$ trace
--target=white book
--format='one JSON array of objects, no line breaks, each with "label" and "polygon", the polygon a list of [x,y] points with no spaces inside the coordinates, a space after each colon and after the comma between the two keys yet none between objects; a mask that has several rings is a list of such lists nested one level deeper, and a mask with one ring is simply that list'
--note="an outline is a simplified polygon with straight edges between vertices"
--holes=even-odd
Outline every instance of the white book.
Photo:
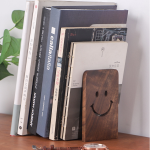
[{"label": "white book", "polygon": [[14,102],[13,111],[11,127],[10,135],[12,135],[12,136],[17,134],[18,126],[18,124],[20,112],[21,103],[22,93],[23,88],[24,76],[26,64],[27,51],[28,47],[29,39],[31,27],[32,17],[34,5],[34,2],[32,1],[27,1],[26,4],[26,6],[24,20],[22,36],[20,52],[20,56],[19,61],[18,71],[16,85],[15,95]]},{"label": "white book", "polygon": [[18,130],[18,134],[21,135],[26,135],[28,133],[27,130],[27,125],[29,109],[30,100],[31,94],[32,84],[34,72],[34,68],[31,68],[33,63],[33,65],[35,64],[35,60],[32,59],[33,55],[36,55],[36,51],[33,51],[33,44],[35,32],[35,28],[36,24],[37,16],[38,9],[37,8],[38,4],[37,1],[35,1],[33,14],[32,21],[30,36],[28,46],[27,58],[25,72],[23,87],[21,102],[21,106],[19,119]]},{"label": "white book", "polygon": [[68,69],[66,88],[65,95],[65,100],[66,102],[64,106],[65,112],[65,119],[62,125],[63,127],[62,135],[62,139],[65,140],[77,139],[78,137],[79,131],[81,128],[80,123],[81,115],[80,113],[81,109],[81,104],[82,98],[81,100],[82,86],[82,79],[83,73],[87,70],[91,70],[110,69],[114,69],[118,70],[119,76],[119,85],[122,85],[126,57],[128,44],[125,42],[119,41],[121,42],[106,41],[108,42],[72,42],[70,52],[69,64]]},{"label": "white book", "polygon": [[40,28],[41,21],[42,9],[43,7],[60,6],[64,6],[83,5],[116,5],[116,3],[112,3],[94,2],[80,2],[71,1],[73,2],[63,1],[58,1],[40,0],[35,0],[33,16],[31,30],[30,38],[29,42],[27,59],[26,66],[24,82],[22,97],[22,99],[19,121],[18,130],[18,134],[21,135],[26,135],[27,133],[27,126],[29,110],[29,107],[31,95],[32,85],[35,67],[37,50],[38,48],[38,44]]},{"label": "white book", "polygon": [[128,26],[125,24],[94,24],[89,27],[95,27],[99,28],[97,27],[102,28],[106,28],[104,27],[111,28],[126,28]]}]

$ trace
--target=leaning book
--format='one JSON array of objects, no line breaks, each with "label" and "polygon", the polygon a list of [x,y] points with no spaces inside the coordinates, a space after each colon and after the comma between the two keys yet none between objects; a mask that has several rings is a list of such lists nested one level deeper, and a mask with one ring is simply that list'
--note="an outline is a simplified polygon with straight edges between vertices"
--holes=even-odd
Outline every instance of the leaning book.
[{"label": "leaning book", "polygon": [[11,127],[10,135],[17,135],[18,126],[20,111],[21,105],[21,101],[23,89],[24,76],[25,72],[26,62],[27,52],[29,40],[31,27],[32,20],[32,16],[34,7],[34,2],[32,1],[27,1],[26,3],[26,7],[24,19],[23,30],[21,44],[20,54],[18,70],[16,85],[15,95],[14,102],[13,111]]},{"label": "leaning book", "polygon": [[82,100],[82,78],[84,71],[89,70],[110,69],[117,69],[119,74],[119,85],[121,85],[123,80],[124,69],[125,65],[127,50],[128,45],[127,42],[121,41],[120,42],[114,41],[99,41],[101,42],[95,41],[97,42],[72,42],[70,52],[70,56],[69,61],[67,78],[65,94],[65,106],[64,104],[65,113],[63,114],[65,119],[62,125],[63,127],[61,133],[62,131],[62,138],[63,140],[67,140],[78,139],[81,132],[82,124],[82,114],[81,110],[82,104],[81,106]]}]

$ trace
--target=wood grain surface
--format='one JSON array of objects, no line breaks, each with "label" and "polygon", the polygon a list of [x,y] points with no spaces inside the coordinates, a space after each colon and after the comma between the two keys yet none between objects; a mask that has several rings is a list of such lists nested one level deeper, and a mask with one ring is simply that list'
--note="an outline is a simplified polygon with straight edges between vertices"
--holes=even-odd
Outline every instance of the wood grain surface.
[{"label": "wood grain surface", "polygon": [[118,137],[118,71],[114,69],[105,69],[103,70],[98,70],[86,71],[83,76],[83,96],[82,100],[83,104],[82,107],[82,141],[87,142],[106,140],[116,138]]},{"label": "wood grain surface", "polygon": [[[50,141],[52,140],[42,138],[42,137],[30,135],[31,136],[10,136],[11,120],[12,116],[10,115],[0,114],[0,149],[3,150],[32,150],[32,145],[36,145],[38,147],[46,146],[47,147],[51,145],[55,145],[57,147],[61,147],[59,146],[65,147],[69,147],[67,146],[74,147],[82,146],[86,143],[80,140],[68,141]],[[101,143],[106,145],[107,147],[108,145],[109,150],[148,150],[149,148],[149,138],[138,136],[131,135],[119,133],[118,139],[107,140],[101,141],[97,141],[93,143]],[[88,143],[90,142],[85,142]]]}]

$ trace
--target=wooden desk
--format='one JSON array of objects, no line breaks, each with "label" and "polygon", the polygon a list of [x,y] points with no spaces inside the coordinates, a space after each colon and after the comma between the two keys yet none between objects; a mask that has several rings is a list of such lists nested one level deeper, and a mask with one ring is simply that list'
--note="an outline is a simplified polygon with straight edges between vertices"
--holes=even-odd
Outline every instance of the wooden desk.
[{"label": "wooden desk", "polygon": [[[48,146],[52,145],[65,147],[69,146],[76,147],[84,145],[85,143],[79,140],[69,141],[52,141],[48,139],[45,139],[41,137],[37,136],[10,136],[11,119],[11,115],[8,115],[0,114],[0,150],[32,150],[32,145],[36,145],[38,147],[45,146],[49,147]],[[104,144],[108,146],[109,150],[148,150],[149,148],[149,138],[138,136],[131,135],[119,133],[119,138],[117,139],[108,140],[96,142],[94,143],[100,143]]]}]

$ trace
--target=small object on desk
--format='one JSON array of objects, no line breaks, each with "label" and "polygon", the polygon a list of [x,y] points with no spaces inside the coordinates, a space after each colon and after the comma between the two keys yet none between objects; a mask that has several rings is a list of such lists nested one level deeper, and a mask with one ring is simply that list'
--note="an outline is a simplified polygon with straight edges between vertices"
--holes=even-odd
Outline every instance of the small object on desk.
[{"label": "small object on desk", "polygon": [[32,148],[35,150],[41,150],[41,148],[38,148],[34,145],[32,145]]},{"label": "small object on desk", "polygon": [[50,145],[50,147],[48,148],[44,146],[43,148],[39,147],[41,148],[38,148],[34,145],[31,147],[35,150],[109,150],[104,144],[90,143],[88,144],[86,144],[80,147],[54,147],[54,145]]},{"label": "small object on desk", "polygon": [[114,69],[106,69],[102,70],[97,70],[85,71],[83,77],[83,87],[82,108],[82,141],[87,142],[94,141],[111,139],[119,137],[118,136],[118,71]]}]

